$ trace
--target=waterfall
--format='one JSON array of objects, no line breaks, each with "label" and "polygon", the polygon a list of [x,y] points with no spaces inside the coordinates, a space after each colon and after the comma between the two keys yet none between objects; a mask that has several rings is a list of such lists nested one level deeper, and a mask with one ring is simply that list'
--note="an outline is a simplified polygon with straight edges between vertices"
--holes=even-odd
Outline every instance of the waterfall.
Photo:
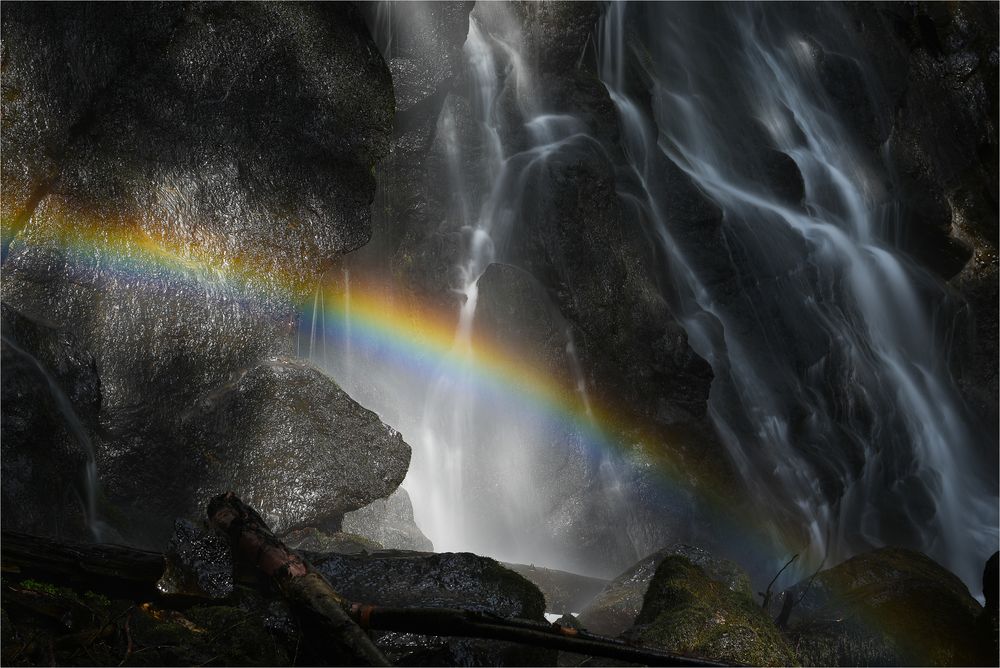
[{"label": "waterfall", "polygon": [[[445,96],[434,132],[444,209],[441,220],[433,220],[442,236],[455,240],[448,289],[455,305],[452,353],[439,363],[423,359],[393,360],[350,331],[349,317],[337,323],[337,344],[326,344],[321,291],[317,292],[312,317],[300,327],[299,348],[327,370],[347,392],[399,431],[414,450],[404,485],[412,500],[416,522],[439,551],[467,550],[507,560],[595,572],[597,559],[582,556],[576,563],[557,540],[577,540],[570,534],[557,539],[560,504],[568,504],[564,488],[552,484],[553,470],[593,468],[597,480],[613,479],[614,493],[621,496],[607,454],[589,462],[580,430],[533,404],[531,398],[481,377],[476,342],[492,327],[480,318],[482,278],[489,268],[505,261],[512,228],[524,208],[532,205],[530,187],[548,162],[582,145],[595,145],[575,116],[546,113],[527,62],[519,23],[506,4],[480,3],[471,13],[462,54],[464,70],[461,88]],[[353,256],[350,274],[326,277],[336,282],[341,293],[351,294],[361,275],[387,276],[392,272],[377,239]],[[561,374],[574,384],[584,413],[590,399],[569,328],[563,323]],[[369,19],[379,33],[379,43],[414,44],[396,36],[384,17],[406,14],[419,25],[428,24],[418,5],[375,11]],[[381,297],[389,303],[406,298],[383,284]],[[391,157],[378,198],[392,185]],[[630,552],[625,564],[617,563],[600,574],[609,575],[639,555]],[[598,499],[601,489],[580,489]]]},{"label": "waterfall", "polygon": [[[859,88],[881,109],[879,86],[833,6],[611,3],[599,31],[600,74],[618,111],[627,162],[619,172],[620,194],[658,242],[676,307],[692,346],[715,370],[709,412],[730,456],[773,526],[797,527],[809,547],[802,568],[837,562],[860,550],[887,544],[911,546],[937,558],[971,585],[978,580],[984,559],[997,548],[997,489],[976,457],[996,447],[991,435],[977,432],[951,377],[945,356],[957,300],[944,284],[892,247],[901,227],[890,155],[867,149],[842,120],[821,86],[821,60],[841,57],[860,72]],[[678,169],[723,212],[717,233],[672,217],[671,183]],[[801,178],[801,193],[788,191]]]}]

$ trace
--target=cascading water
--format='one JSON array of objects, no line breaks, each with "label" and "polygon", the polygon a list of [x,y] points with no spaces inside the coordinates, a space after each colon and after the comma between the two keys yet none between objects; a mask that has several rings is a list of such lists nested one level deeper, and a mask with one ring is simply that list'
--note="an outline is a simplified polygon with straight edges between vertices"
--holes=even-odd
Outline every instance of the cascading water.
[{"label": "cascading water", "polygon": [[[451,293],[458,296],[450,360],[418,374],[401,373],[399,366],[351,337],[348,317],[338,324],[338,344],[327,346],[325,327],[316,328],[322,295],[318,290],[312,322],[303,326],[300,343],[351,395],[400,431],[414,451],[404,487],[412,499],[416,521],[438,550],[468,550],[507,560],[549,565],[610,575],[642,554],[624,545],[625,557],[609,567],[598,558],[573,559],[555,537],[564,506],[581,504],[553,481],[562,471],[591,477],[598,482],[576,491],[597,500],[606,492],[608,512],[624,512],[625,505],[610,455],[590,456],[579,430],[533,405],[530,399],[482,382],[474,360],[479,353],[473,341],[491,327],[479,319],[483,275],[504,260],[511,227],[530,203],[530,186],[547,162],[583,145],[595,144],[574,116],[545,113],[526,62],[519,25],[506,5],[485,3],[473,10],[464,47],[465,73],[464,90],[446,97],[435,130],[447,195],[440,227],[442,236],[459,240],[453,262]],[[574,385],[584,414],[590,398],[568,326],[559,325],[563,339],[556,371]],[[367,248],[351,259],[368,274],[387,275],[383,257]],[[396,43],[385,19],[390,10],[380,9],[371,17],[382,44]],[[340,286],[346,294],[349,279],[346,272]],[[411,6],[391,10],[420,14]],[[539,298],[549,308],[548,297]]]},{"label": "cascading water", "polygon": [[[834,7],[739,4],[611,3],[599,31],[601,75],[618,110],[627,164],[619,174],[620,193],[659,242],[679,313],[693,347],[715,370],[709,411],[731,457],[774,526],[796,526],[810,546],[802,567],[835,562],[865,548],[886,544],[908,545],[928,552],[971,584],[979,578],[983,559],[997,548],[997,483],[980,474],[977,455],[996,447],[989,434],[977,433],[952,381],[944,352],[954,317],[954,299],[941,282],[916,266],[891,245],[902,223],[893,196],[890,155],[877,159],[841,121],[821,85],[821,61],[837,58],[857,66],[874,110],[879,108],[878,82],[856,55]],[[672,217],[666,174],[678,168],[723,211],[719,230],[692,229]],[[801,177],[801,192],[788,191]]]}]

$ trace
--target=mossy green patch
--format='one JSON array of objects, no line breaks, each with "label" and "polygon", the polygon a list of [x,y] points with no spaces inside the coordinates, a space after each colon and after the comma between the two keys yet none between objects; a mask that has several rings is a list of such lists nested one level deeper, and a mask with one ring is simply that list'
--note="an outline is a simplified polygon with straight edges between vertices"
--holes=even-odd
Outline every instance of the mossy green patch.
[{"label": "mossy green patch", "polygon": [[[995,665],[995,658],[985,652],[976,624],[982,610],[959,579],[925,555],[906,549],[884,548],[857,556],[818,575],[791,618],[788,634],[804,663],[811,665],[907,665]],[[803,584],[792,589],[791,596],[801,596]]]},{"label": "mossy green patch", "polygon": [[661,562],[645,595],[643,607],[629,636],[639,643],[660,646],[673,651],[697,655],[712,659],[757,665],[794,665],[797,661],[794,653],[772,622],[748,596],[734,592],[724,585],[709,578],[701,568],[681,556],[669,556]]}]

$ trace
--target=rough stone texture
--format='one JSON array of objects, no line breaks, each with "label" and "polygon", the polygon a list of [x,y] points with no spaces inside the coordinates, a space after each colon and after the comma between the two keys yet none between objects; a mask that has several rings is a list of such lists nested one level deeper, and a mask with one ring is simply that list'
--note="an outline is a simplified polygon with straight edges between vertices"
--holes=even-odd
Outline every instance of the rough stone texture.
[{"label": "rough stone texture", "polygon": [[293,549],[315,552],[346,554],[356,554],[367,553],[382,550],[384,546],[374,541],[356,534],[341,532],[335,532],[331,533],[311,527],[300,529],[294,529],[284,534],[281,539],[287,546]]},{"label": "rough stone texture", "polygon": [[[998,130],[998,11],[995,3],[962,3],[951,5],[928,2],[906,3],[851,3],[848,12],[887,89],[886,106],[891,123],[874,141],[886,141],[898,173],[900,194],[907,204],[901,243],[923,263],[951,281],[969,305],[969,328],[961,334],[956,348],[966,350],[960,365],[960,385],[967,399],[985,421],[984,430],[997,432],[1000,385],[998,378],[997,290],[998,282]],[[849,95],[831,96],[843,106],[859,106]]]},{"label": "rough stone texture", "polygon": [[[156,461],[147,450],[107,452],[101,462],[102,479],[106,481],[107,494],[127,509],[132,499],[143,502],[143,510],[153,517],[200,516],[206,501],[221,489],[234,491],[261,514],[272,530],[279,534],[297,526],[335,526],[342,514],[390,494],[401,482],[408,468],[410,451],[397,432],[382,424],[376,415],[354,402],[329,378],[307,363],[279,358],[258,365],[231,384],[200,397],[181,417],[180,451],[162,452],[163,462]],[[155,484],[155,495],[148,491]]]},{"label": "rough stone texture", "polygon": [[996,657],[990,655],[988,636],[977,635],[976,620],[982,609],[958,578],[924,555],[910,550],[884,548],[857,556],[818,574],[812,584],[800,583],[785,593],[798,602],[791,612],[786,633],[804,665],[995,665]]},{"label": "rough stone texture", "polygon": [[[311,555],[311,561],[342,595],[352,600],[387,606],[457,607],[491,612],[506,617],[516,617],[541,621],[545,610],[544,596],[533,584],[518,574],[503,567],[494,560],[466,553],[446,553],[423,556],[387,553],[367,557],[350,555]],[[553,665],[556,657],[554,652],[498,642],[438,638],[396,633],[377,633],[376,642],[392,660],[409,665]]]},{"label": "rough stone texture", "polygon": [[189,595],[205,598],[222,600],[232,595],[234,590],[232,551],[227,540],[222,535],[185,520],[177,520],[174,525],[174,532],[166,551],[166,567],[163,575],[157,585],[159,591],[166,594]]},{"label": "rough stone texture", "polygon": [[[135,3],[112,6],[37,3],[11,6],[3,16],[4,301],[29,316],[74,330],[94,358],[101,388],[99,457],[115,503],[126,503],[124,517],[198,507],[198,499],[175,497],[224,479],[197,469],[220,445],[191,439],[212,434],[211,424],[180,437],[179,415],[200,398],[227,391],[224,384],[252,378],[260,361],[291,352],[296,300],[304,286],[340,255],[368,241],[375,164],[387,151],[394,106],[390,74],[353,5]],[[297,432],[329,432],[328,417],[313,425],[321,410],[292,411],[309,399],[281,394],[273,382],[238,411],[270,416],[256,437],[271,439],[294,426]],[[274,490],[279,482],[273,462],[260,458],[239,462],[256,490]],[[376,497],[340,487],[332,512],[344,512]],[[144,522],[135,528],[157,544],[168,536],[172,514],[155,527]],[[391,492],[393,474],[373,480],[356,480],[356,486]],[[325,397],[338,396],[339,390],[316,375],[310,388]],[[273,443],[246,443],[246,453],[278,455]],[[315,469],[310,482],[326,488],[331,467]],[[296,521],[288,505],[275,513],[282,527]],[[397,445],[382,458],[399,460],[404,450]],[[274,404],[286,405],[287,415],[266,412]],[[379,469],[362,463],[353,474]],[[344,421],[369,420],[351,412]],[[331,447],[328,433],[314,437]]]},{"label": "rough stone texture", "polygon": [[414,522],[412,503],[405,489],[398,488],[384,499],[378,499],[354,511],[345,514],[342,523],[342,530],[375,542],[388,549],[424,551],[428,552],[433,551],[433,545]]},{"label": "rough stone texture", "polygon": [[725,586],[730,592],[749,598],[753,596],[749,577],[740,567],[731,561],[713,558],[707,551],[688,545],[676,545],[656,552],[641,560],[609,583],[589,604],[579,617],[580,623],[591,632],[607,635],[617,636],[631,627],[642,609],[644,597],[658,567],[666,558],[674,556],[683,557],[701,569],[707,577]]},{"label": "rough stone texture", "polygon": [[645,644],[658,645],[673,651],[689,653],[711,659],[736,662],[759,666],[766,665],[788,666],[797,664],[795,655],[772,622],[747,594],[737,592],[709,577],[703,569],[682,556],[668,556],[659,565],[646,593],[641,611],[633,628],[627,632],[628,639]]},{"label": "rough stone texture", "polygon": [[91,538],[87,525],[86,465],[90,459],[88,441],[92,441],[100,405],[100,383],[93,358],[83,347],[71,331],[31,320],[4,304],[0,308],[2,331],[0,354],[3,376],[0,421],[0,446],[2,470],[3,529],[73,539]]},{"label": "rough stone texture", "polygon": [[578,613],[608,584],[607,580],[580,575],[568,572],[530,565],[505,563],[504,566],[518,573],[536,585],[544,595],[547,613],[562,613],[569,617]]}]

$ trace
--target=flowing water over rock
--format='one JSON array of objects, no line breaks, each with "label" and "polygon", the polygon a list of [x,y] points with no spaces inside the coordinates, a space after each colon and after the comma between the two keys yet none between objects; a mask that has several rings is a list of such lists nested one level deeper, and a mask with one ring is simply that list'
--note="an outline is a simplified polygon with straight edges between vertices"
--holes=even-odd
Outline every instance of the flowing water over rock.
[{"label": "flowing water over rock", "polygon": [[[687,540],[692,517],[667,517],[692,499],[641,499],[635,461],[593,441],[587,423],[603,364],[629,367],[612,390],[634,401],[633,411],[661,426],[713,430],[750,495],[772,548],[751,568],[774,572],[790,553],[803,551],[799,574],[876,545],[905,545],[926,551],[972,583],[997,542],[996,478],[980,473],[997,441],[966,407],[952,377],[952,348],[966,312],[961,296],[904,251],[916,225],[892,148],[888,94],[840,8],[611,3],[600,19],[589,7],[478,4],[466,20],[459,5],[379,3],[368,18],[397,87],[397,137],[375,201],[375,239],[331,273],[344,298],[336,323],[317,325],[325,311],[322,289],[300,331],[300,352],[325,367],[355,397],[401,431],[415,451],[406,482],[417,522],[438,550],[470,550],[507,559],[611,575],[670,540]],[[372,296],[364,280],[375,274],[381,303],[392,305],[428,295],[451,316],[437,334],[451,348],[442,356],[378,345],[354,321],[354,299]],[[559,420],[534,399],[483,374],[482,339],[512,343],[537,364],[538,374],[572,388],[575,420]],[[621,262],[588,268],[589,257]],[[693,440],[711,454],[711,435]],[[700,394],[711,378],[706,416]]]},{"label": "flowing water over rock", "polygon": [[[995,446],[995,435],[980,430],[964,406],[950,374],[947,355],[960,303],[947,286],[893,248],[905,231],[891,154],[869,151],[827,92],[831,78],[846,69],[857,85],[856,114],[868,113],[866,129],[882,133],[892,120],[879,115],[884,95],[835,7],[783,8],[752,5],[658,5],[639,8],[615,3],[602,23],[600,47],[602,76],[618,109],[631,171],[623,180],[623,197],[636,204],[668,258],[668,270],[691,345],[712,364],[715,375],[710,402],[713,421],[765,514],[776,523],[806,528],[812,565],[825,557],[835,562],[866,547],[890,544],[914,546],[936,557],[971,583],[997,542],[996,478],[982,473],[982,456]],[[718,230],[691,229],[676,212],[661,183],[665,159],[684,172],[724,212]]]}]

